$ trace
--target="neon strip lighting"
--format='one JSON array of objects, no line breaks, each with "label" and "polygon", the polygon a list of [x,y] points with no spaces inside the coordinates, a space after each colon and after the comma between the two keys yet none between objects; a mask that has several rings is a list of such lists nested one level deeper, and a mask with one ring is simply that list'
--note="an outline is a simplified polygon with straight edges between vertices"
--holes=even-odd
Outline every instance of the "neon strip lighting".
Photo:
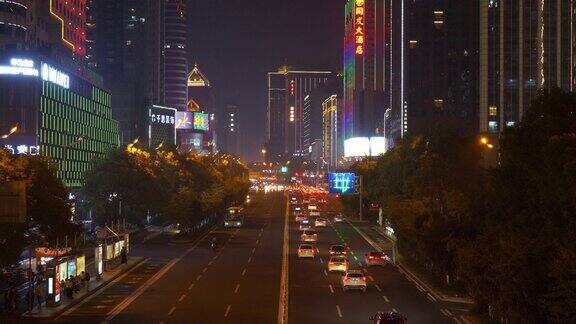
[{"label": "neon strip lighting", "polygon": [[53,11],[53,0],[50,0],[50,4],[49,2],[50,8],[50,12],[52,16],[53,16],[60,21],[61,25],[61,37],[62,41],[70,47],[71,47],[74,52],[76,50],[76,46],[65,38],[65,24],[64,20]]},{"label": "neon strip lighting", "polygon": [[24,9],[28,9],[27,6],[23,5],[23,4],[12,1],[6,0],[0,0],[0,2],[8,3],[20,6],[24,8]]}]

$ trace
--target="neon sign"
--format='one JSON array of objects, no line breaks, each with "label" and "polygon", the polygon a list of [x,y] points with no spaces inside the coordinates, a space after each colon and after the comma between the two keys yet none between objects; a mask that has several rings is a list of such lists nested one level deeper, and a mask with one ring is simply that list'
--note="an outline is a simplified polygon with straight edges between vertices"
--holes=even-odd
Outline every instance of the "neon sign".
[{"label": "neon sign", "polygon": [[36,77],[39,75],[39,71],[34,67],[34,61],[27,59],[15,58],[11,58],[9,66],[0,66],[0,75],[15,75],[32,76]]},{"label": "neon sign", "polygon": [[55,84],[67,89],[69,89],[70,85],[70,77],[66,74],[49,65],[46,63],[42,63],[41,68],[41,76],[44,81],[47,81]]},{"label": "neon sign", "polygon": [[193,122],[194,126],[193,126],[195,130],[206,131],[210,130],[209,129],[210,119],[209,114],[204,113],[200,112],[194,112],[194,120]]},{"label": "neon sign", "polygon": [[364,55],[365,33],[365,0],[355,0],[355,51],[356,55]]}]

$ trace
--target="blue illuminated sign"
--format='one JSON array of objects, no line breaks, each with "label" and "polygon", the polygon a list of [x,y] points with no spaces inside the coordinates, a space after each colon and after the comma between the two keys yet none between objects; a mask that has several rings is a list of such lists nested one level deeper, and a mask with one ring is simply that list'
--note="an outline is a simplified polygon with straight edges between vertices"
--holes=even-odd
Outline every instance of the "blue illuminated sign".
[{"label": "blue illuminated sign", "polygon": [[355,173],[329,173],[328,179],[329,181],[329,192],[337,194],[351,194],[355,193]]}]

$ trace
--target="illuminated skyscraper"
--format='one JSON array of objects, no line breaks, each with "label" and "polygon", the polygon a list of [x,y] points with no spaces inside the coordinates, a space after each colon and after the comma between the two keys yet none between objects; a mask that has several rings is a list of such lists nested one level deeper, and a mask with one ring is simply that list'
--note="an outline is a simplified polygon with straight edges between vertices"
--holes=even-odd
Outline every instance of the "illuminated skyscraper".
[{"label": "illuminated skyscraper", "polygon": [[306,146],[305,135],[305,114],[307,110],[305,106],[305,99],[316,89],[327,82],[334,73],[323,71],[303,71],[291,70],[287,67],[283,67],[277,72],[272,72],[268,73],[268,110],[267,141],[268,155],[270,160],[277,161],[285,158],[300,157],[304,157],[308,155],[310,148]]},{"label": "illuminated skyscraper", "polygon": [[345,138],[368,136],[382,132],[384,123],[384,113],[391,103],[386,98],[390,96],[390,56],[391,52],[389,47],[390,41],[389,29],[391,12],[391,1],[381,0],[348,0],[345,7],[344,63],[344,92],[343,115],[343,129]]},{"label": "illuminated skyscraper", "polygon": [[49,0],[50,13],[61,25],[61,40],[79,57],[83,57],[86,53],[86,0]]},{"label": "illuminated skyscraper", "polygon": [[187,52],[186,48],[187,44],[186,9],[186,1],[182,0],[166,0],[165,4],[164,33],[164,58],[163,73],[164,95],[164,105],[176,108],[180,110],[185,110],[188,101],[187,86],[188,67],[187,58]]}]

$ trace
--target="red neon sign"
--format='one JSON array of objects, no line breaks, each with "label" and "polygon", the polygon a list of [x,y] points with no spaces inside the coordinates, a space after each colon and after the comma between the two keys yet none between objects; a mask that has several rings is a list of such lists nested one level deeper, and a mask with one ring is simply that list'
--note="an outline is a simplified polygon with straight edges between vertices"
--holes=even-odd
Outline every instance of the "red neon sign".
[{"label": "red neon sign", "polygon": [[355,48],[356,46],[355,53],[358,55],[364,55],[365,33],[365,0],[355,0]]}]

